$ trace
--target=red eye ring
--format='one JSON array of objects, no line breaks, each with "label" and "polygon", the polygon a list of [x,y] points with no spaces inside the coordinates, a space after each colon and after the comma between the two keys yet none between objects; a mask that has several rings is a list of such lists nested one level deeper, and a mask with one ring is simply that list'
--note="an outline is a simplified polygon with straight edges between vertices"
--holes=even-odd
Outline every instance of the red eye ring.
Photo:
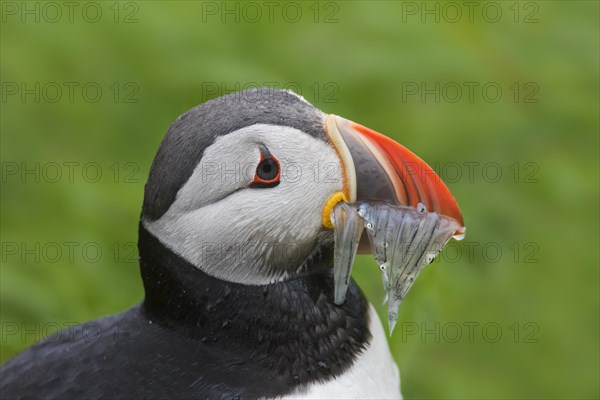
[{"label": "red eye ring", "polygon": [[268,188],[277,186],[280,182],[281,171],[279,162],[269,151],[265,146],[261,145],[260,148],[260,161],[256,169],[254,178],[249,187],[258,188]]}]

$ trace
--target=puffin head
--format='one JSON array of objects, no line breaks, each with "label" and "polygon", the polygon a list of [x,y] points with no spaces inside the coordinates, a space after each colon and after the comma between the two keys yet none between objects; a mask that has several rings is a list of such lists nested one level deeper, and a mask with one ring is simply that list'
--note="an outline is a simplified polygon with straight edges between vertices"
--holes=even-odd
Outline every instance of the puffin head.
[{"label": "puffin head", "polygon": [[170,127],[153,162],[145,191],[141,225],[168,249],[205,273],[220,280],[248,285],[265,285],[310,273],[328,264],[313,262],[333,254],[333,234],[330,213],[337,202],[377,201],[416,207],[421,203],[431,210],[455,219],[463,226],[460,211],[448,188],[428,165],[400,144],[370,129],[340,117],[324,113],[293,92],[270,89],[257,89],[228,95],[206,102],[181,115]]}]

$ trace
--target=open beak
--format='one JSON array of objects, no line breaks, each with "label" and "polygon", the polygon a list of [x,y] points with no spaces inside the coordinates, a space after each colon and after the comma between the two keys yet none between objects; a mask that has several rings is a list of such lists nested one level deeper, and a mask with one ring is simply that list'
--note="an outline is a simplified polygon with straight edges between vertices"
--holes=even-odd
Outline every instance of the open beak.
[{"label": "open beak", "polygon": [[[439,176],[421,159],[405,147],[389,138],[364,126],[341,117],[332,114],[327,117],[326,124],[328,134],[343,163],[344,193],[349,203],[364,202],[382,202],[402,206],[417,208],[424,206],[426,210],[455,220],[461,228],[457,229],[453,236],[460,240],[465,234],[464,221],[458,205],[450,191]],[[359,247],[359,252],[371,251],[364,236]]]}]

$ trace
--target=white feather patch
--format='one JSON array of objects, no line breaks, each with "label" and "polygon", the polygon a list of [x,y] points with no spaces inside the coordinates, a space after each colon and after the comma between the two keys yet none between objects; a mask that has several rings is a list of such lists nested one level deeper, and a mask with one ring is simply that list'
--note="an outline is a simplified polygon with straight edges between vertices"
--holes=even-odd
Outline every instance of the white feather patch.
[{"label": "white feather patch", "polygon": [[[220,137],[206,149],[201,160],[190,178],[178,192],[175,200],[166,213],[157,221],[143,221],[146,228],[171,250],[208,274],[217,278],[238,283],[260,285],[282,280],[294,273],[314,251],[323,229],[321,222],[322,209],[329,197],[343,187],[341,164],[332,146],[301,131],[287,126],[256,124]],[[265,145],[281,165],[281,184],[272,188],[250,188],[260,157],[259,145]]]}]

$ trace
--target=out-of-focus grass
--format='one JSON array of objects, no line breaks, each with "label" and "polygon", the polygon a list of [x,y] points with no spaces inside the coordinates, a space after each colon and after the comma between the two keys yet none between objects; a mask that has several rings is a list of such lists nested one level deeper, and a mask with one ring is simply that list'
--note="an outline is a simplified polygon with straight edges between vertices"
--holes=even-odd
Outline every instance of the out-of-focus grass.
[{"label": "out-of-focus grass", "polygon": [[[1,361],[5,361],[37,339],[30,331],[50,331],[57,324],[81,322],[128,308],[142,299],[143,293],[134,252],[143,187],[154,152],[171,121],[185,110],[216,94],[207,92],[207,84],[225,85],[226,89],[270,82],[301,88],[303,96],[327,112],[339,114],[390,135],[446,174],[447,182],[461,206],[468,229],[466,241],[447,248],[440,260],[424,271],[402,306],[397,331],[389,341],[402,372],[403,390],[407,398],[598,398],[599,355],[598,150],[599,69],[598,2],[538,1],[537,23],[514,23],[507,3],[499,3],[506,16],[494,24],[479,18],[452,23],[403,16],[403,2],[338,2],[337,23],[314,23],[307,3],[299,3],[307,16],[292,24],[276,16],[274,23],[221,22],[219,16],[203,22],[201,3],[138,2],[137,24],[114,23],[111,16],[90,24],[79,18],[52,23],[8,17],[1,27],[1,83],[72,82],[98,82],[104,93],[97,103],[84,101],[78,89],[72,102],[65,96],[55,103],[9,96],[1,101],[2,178]],[[464,92],[458,102],[448,102],[451,92],[436,102],[431,94],[422,102],[419,95],[403,97],[403,90],[413,83],[421,84],[478,82],[472,103]],[[376,306],[382,302],[382,287],[372,257],[358,257],[354,276]],[[14,162],[19,166],[61,164],[63,176],[56,183],[5,174]],[[521,96],[531,92],[523,84],[533,81],[537,103],[514,102],[513,82],[519,82]],[[504,89],[499,102],[486,101],[480,90],[489,81]],[[85,181],[83,166],[91,162],[101,166],[103,175],[96,184]],[[137,86],[136,103],[122,102],[127,81]],[[65,162],[79,162],[70,183]],[[119,102],[113,102],[111,86],[116,81],[120,86]],[[64,242],[76,242],[73,261]],[[38,243],[40,260],[23,250],[34,249]],[[465,163],[477,163],[471,176]],[[56,258],[53,242],[63,250]],[[7,246],[19,246],[16,256]],[[494,181],[498,166],[503,176]],[[385,306],[377,307],[385,318]],[[115,184],[115,165],[120,174]]]}]

